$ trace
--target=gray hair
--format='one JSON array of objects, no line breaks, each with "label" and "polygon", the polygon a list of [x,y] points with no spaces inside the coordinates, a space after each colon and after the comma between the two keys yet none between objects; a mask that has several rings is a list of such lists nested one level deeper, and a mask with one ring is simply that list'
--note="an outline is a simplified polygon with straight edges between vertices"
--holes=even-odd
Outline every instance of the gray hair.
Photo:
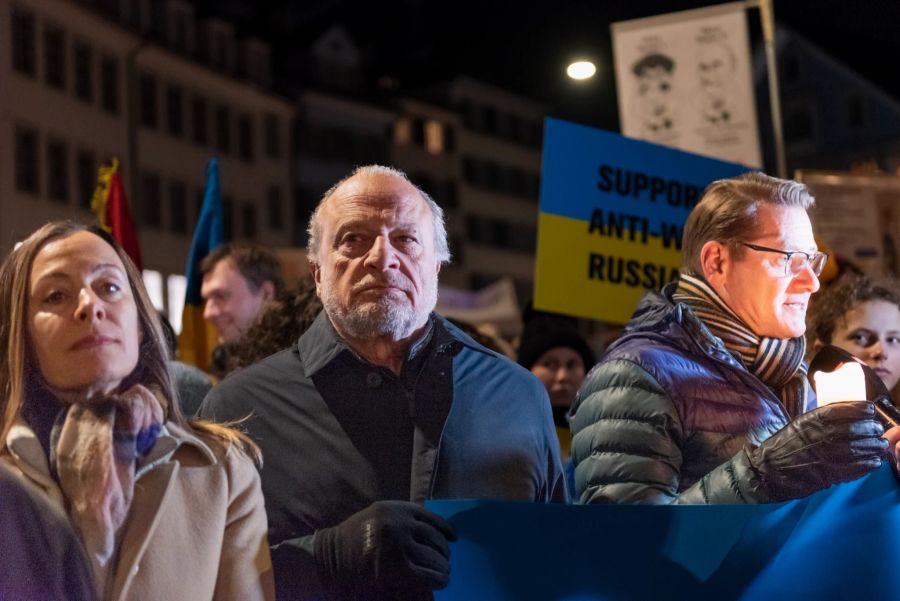
[{"label": "gray hair", "polygon": [[404,172],[390,166],[374,165],[359,166],[349,175],[335,184],[325,193],[310,217],[308,228],[308,239],[307,252],[308,260],[312,263],[318,263],[318,252],[322,236],[321,209],[329,198],[345,183],[356,176],[375,175],[385,175],[399,178],[413,187],[427,204],[432,214],[433,222],[435,254],[440,262],[448,263],[451,258],[448,242],[443,210],[426,192],[411,182]]},{"label": "gray hair", "polygon": [[700,262],[700,251],[707,241],[717,241],[728,246],[730,252],[737,260],[743,256],[743,247],[738,244],[749,234],[756,231],[758,226],[758,210],[760,205],[796,206],[808,211],[816,202],[806,185],[795,181],[775,178],[760,172],[753,172],[730,178],[715,181],[708,186],[700,200],[689,215],[683,231],[682,244],[682,264],[680,270],[682,274],[702,277],[703,271]]}]

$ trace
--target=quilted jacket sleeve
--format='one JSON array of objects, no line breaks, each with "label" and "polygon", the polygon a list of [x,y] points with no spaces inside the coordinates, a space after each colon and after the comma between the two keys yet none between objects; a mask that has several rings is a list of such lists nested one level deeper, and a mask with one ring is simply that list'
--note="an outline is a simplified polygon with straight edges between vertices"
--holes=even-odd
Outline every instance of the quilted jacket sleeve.
[{"label": "quilted jacket sleeve", "polygon": [[682,451],[685,434],[675,406],[667,393],[653,376],[633,361],[616,359],[599,364],[588,376],[571,411],[570,420],[573,436],[572,454],[575,465],[575,491],[577,501],[583,503],[661,504],[754,503],[768,500],[743,450],[707,474],[686,490],[680,491]]}]

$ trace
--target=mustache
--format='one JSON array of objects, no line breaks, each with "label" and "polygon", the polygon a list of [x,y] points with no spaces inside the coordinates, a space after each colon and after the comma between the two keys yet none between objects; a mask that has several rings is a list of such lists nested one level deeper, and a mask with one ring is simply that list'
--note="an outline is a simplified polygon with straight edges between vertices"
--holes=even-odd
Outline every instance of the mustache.
[{"label": "mustache", "polygon": [[353,285],[352,292],[359,292],[372,287],[392,287],[404,290],[408,290],[408,284],[402,276],[392,274],[386,275],[382,277],[368,276]]}]

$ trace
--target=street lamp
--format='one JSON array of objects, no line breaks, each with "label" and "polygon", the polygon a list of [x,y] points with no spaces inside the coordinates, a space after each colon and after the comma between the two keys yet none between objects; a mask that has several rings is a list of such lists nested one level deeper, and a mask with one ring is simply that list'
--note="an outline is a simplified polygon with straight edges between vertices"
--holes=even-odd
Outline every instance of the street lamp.
[{"label": "street lamp", "polygon": [[568,65],[566,72],[571,79],[578,80],[585,80],[594,76],[596,72],[596,67],[591,61],[577,61]]}]

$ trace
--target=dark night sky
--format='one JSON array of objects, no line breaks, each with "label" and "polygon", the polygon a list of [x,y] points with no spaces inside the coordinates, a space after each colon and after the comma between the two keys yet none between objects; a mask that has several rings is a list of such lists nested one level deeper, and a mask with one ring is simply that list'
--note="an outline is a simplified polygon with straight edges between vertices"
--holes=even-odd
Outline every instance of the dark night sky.
[{"label": "dark night sky", "polygon": [[[242,31],[253,32],[274,42],[277,57],[290,48],[306,46],[332,23],[343,24],[366,52],[373,76],[388,74],[398,78],[402,85],[413,89],[459,74],[468,74],[530,96],[546,104],[552,114],[612,129],[617,128],[614,79],[611,70],[609,23],[719,3],[700,0],[559,0],[527,3],[466,0],[402,0],[358,2],[347,0],[273,0],[263,3],[246,0],[197,0],[201,14],[218,13],[238,23]],[[900,99],[900,69],[891,63],[900,55],[900,0],[860,0],[855,2],[828,0],[775,0],[775,17],[895,97]],[[565,64],[574,56],[588,56],[598,64],[599,74],[588,84],[569,81],[564,74]],[[749,10],[751,35],[758,31],[759,11]]]}]

